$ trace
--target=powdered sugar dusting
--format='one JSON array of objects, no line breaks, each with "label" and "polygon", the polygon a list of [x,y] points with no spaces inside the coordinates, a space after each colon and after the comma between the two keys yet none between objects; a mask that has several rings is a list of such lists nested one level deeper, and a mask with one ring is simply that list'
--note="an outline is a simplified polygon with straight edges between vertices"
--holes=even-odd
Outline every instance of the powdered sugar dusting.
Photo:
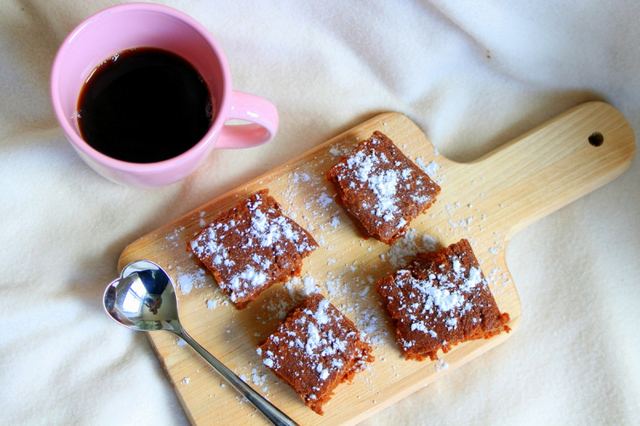
[{"label": "powdered sugar dusting", "polygon": [[[341,382],[341,377],[364,368],[369,358],[368,353],[363,352],[358,342],[361,338],[360,333],[348,321],[345,316],[320,295],[306,300],[257,351],[265,366],[275,371],[298,389],[302,386],[298,384],[300,375],[304,373],[305,383],[301,395],[307,403],[331,391],[329,379]],[[345,365],[353,365],[346,371]]]},{"label": "powdered sugar dusting", "polygon": [[[228,293],[233,302],[243,304],[272,283],[287,277],[273,274],[280,270],[278,263],[291,261],[293,251],[299,254],[298,260],[318,247],[302,228],[281,213],[280,207],[263,191],[253,195],[198,234],[190,243],[191,251],[214,272],[221,289]],[[307,180],[308,175],[304,174],[301,180]]]},{"label": "powdered sugar dusting", "polygon": [[422,335],[423,340],[438,342],[436,346],[447,348],[447,332],[458,329],[462,321],[477,323],[476,310],[491,306],[490,301],[481,298],[483,306],[475,306],[476,296],[490,295],[488,284],[476,262],[466,263],[454,252],[446,251],[446,263],[422,263],[414,264],[408,269],[400,269],[393,276],[393,281],[384,281],[381,290],[391,313],[398,322],[399,326],[407,329],[399,340],[406,351],[410,351],[417,341],[412,336]]},{"label": "powdered sugar dusting", "polygon": [[[341,162],[335,165],[330,173],[335,184],[339,186],[342,194],[358,194],[357,202],[350,200],[345,202],[346,207],[372,234],[381,236],[382,241],[389,240],[406,226],[409,221],[432,203],[439,189],[424,173],[395,147],[393,143],[381,134],[375,133],[370,139],[359,146]],[[372,232],[375,228],[381,233]]]}]

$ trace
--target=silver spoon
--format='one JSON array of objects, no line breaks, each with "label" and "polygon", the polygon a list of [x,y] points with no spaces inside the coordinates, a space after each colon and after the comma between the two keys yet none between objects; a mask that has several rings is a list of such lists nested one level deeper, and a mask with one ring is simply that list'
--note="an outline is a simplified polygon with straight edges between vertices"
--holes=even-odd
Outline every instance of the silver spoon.
[{"label": "silver spoon", "polygon": [[269,420],[276,426],[298,426],[294,421],[250,387],[234,373],[198,344],[182,327],[179,319],[177,307],[177,299],[172,281],[166,272],[158,265],[150,261],[140,260],[127,265],[122,271],[120,278],[113,281],[106,288],[103,299],[103,304],[106,311],[116,322],[132,330],[141,331],[167,330],[179,336],[201,355],[221,376],[243,396],[248,400]]}]

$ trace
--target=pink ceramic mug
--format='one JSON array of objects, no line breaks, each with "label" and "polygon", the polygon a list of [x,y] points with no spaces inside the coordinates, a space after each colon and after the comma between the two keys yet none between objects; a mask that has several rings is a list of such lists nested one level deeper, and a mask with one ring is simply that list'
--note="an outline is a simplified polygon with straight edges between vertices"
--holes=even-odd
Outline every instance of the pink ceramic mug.
[{"label": "pink ceramic mug", "polygon": [[[61,126],[73,147],[85,162],[96,171],[113,182],[125,185],[144,188],[164,186],[181,180],[194,171],[204,160],[213,148],[248,148],[266,143],[274,137],[278,127],[278,113],[272,103],[260,97],[232,90],[230,74],[226,59],[218,44],[203,26],[186,14],[166,6],[144,3],[132,3],[117,6],[104,10],[90,17],[73,30],[65,40],[59,50],[54,61],[51,78],[51,94],[54,111]],[[209,130],[197,144],[186,152],[167,160],[154,163],[133,163],[114,159],[99,152],[84,141],[79,130],[77,120],[77,104],[79,95],[85,81],[96,66],[115,53],[135,47],[155,47],[171,51],[181,56],[194,65],[208,85],[215,103],[216,115]],[[233,119],[249,121],[249,124],[231,125],[224,123]]]}]

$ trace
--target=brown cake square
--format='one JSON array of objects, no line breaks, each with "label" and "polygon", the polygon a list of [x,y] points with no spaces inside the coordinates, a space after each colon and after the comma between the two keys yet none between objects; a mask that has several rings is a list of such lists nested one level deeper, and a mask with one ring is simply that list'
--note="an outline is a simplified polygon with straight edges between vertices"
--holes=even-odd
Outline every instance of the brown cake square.
[{"label": "brown cake square", "polygon": [[372,362],[371,345],[364,340],[363,336],[353,323],[321,295],[317,294],[306,299],[300,306],[289,313],[287,318],[269,338],[257,350],[266,366],[292,387],[310,408],[319,414],[323,414],[322,406],[332,397],[335,388],[344,381],[351,380],[356,373],[364,368],[367,362]]},{"label": "brown cake square", "polygon": [[439,186],[424,172],[402,153],[389,138],[376,130],[371,138],[360,143],[352,153],[345,157],[328,172],[327,178],[335,187],[338,194],[338,200],[355,220],[365,237],[372,236],[390,245],[405,233],[407,226],[412,220],[431,206],[440,190]]},{"label": "brown cake square", "polygon": [[432,360],[437,360],[437,351],[441,348],[445,354],[453,345],[470,340],[488,338],[511,329],[506,325],[509,321],[509,314],[500,312],[470,245],[468,240],[464,239],[438,252],[420,253],[406,269],[401,269],[377,282],[377,291],[383,297],[387,310],[396,324],[398,340],[408,359],[422,360],[428,357]]},{"label": "brown cake square", "polygon": [[300,274],[303,259],[319,246],[308,232],[282,213],[282,209],[274,199],[268,195],[268,190],[261,190],[242,201],[234,208],[222,214],[209,226],[201,231],[189,244],[189,248],[212,273],[220,288],[228,294],[238,309],[242,309],[251,301],[256,299],[261,292],[277,282],[283,281]]}]

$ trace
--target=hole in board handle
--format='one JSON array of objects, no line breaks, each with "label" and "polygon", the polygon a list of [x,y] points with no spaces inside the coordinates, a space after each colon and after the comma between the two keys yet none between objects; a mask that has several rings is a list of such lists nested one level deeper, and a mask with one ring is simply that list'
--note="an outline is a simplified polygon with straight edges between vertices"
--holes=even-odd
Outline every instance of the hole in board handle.
[{"label": "hole in board handle", "polygon": [[594,147],[598,147],[602,145],[604,141],[604,139],[603,135],[599,132],[593,132],[588,138],[589,143]]}]

